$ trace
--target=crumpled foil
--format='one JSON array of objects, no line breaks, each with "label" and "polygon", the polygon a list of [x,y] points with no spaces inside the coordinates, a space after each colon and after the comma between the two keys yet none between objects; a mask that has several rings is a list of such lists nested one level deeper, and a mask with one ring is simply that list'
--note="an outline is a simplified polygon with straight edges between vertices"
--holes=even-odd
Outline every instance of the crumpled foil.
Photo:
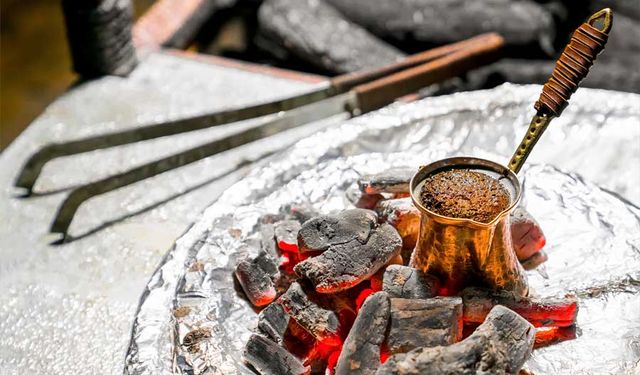
[{"label": "crumpled foil", "polygon": [[[359,176],[393,167],[416,167],[447,156],[470,155],[506,163],[525,131],[540,87],[504,85],[495,89],[427,99],[411,103],[398,103],[371,114],[362,116],[298,142],[295,146],[273,157],[222,195],[172,248],[148,284],[137,314],[124,373],[133,374],[177,373],[235,374],[252,373],[242,361],[242,349],[257,321],[257,313],[234,287],[232,272],[237,259],[258,252],[257,223],[263,215],[281,213],[290,205],[310,205],[323,214],[351,207],[347,191],[354,188]],[[640,209],[631,202],[640,202],[638,167],[640,163],[640,96],[607,91],[580,89],[563,115],[552,123],[520,175],[524,186],[523,206],[537,218],[546,233],[549,261],[541,269],[527,272],[533,293],[544,297],[572,293],[579,295],[578,338],[537,350],[525,366],[535,374],[634,373],[640,370]],[[197,346],[182,346],[184,335],[198,327],[209,333]]]}]

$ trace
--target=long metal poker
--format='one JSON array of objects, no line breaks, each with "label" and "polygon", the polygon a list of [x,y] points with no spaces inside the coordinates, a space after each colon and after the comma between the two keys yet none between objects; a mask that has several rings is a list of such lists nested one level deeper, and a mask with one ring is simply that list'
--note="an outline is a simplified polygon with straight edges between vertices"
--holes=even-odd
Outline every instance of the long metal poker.
[{"label": "long metal poker", "polygon": [[516,173],[518,173],[534,147],[549,124],[554,118],[559,116],[567,105],[571,95],[576,91],[581,81],[585,78],[599,53],[603,50],[608,39],[608,35],[612,27],[613,13],[608,7],[594,14],[573,33],[570,41],[557,61],[551,77],[544,86],[540,97],[535,104],[536,113],[530,124],[526,134],[509,162],[509,168]]},{"label": "long metal poker", "polygon": [[329,85],[303,94],[250,106],[211,113],[120,131],[80,139],[73,141],[58,143],[53,143],[46,145],[30,157],[23,167],[15,182],[15,186],[24,189],[26,195],[31,194],[33,187],[45,164],[56,158],[153,139],[160,137],[183,133],[268,115],[293,109],[337,95],[345,93],[356,86],[439,58],[474,45],[481,45],[497,36],[490,33],[481,35],[463,41],[436,48],[410,56],[396,63],[369,70],[341,75],[329,80]]},{"label": "long metal poker", "polygon": [[216,154],[283,131],[304,124],[342,113],[350,115],[365,113],[389,104],[399,97],[416,91],[420,88],[461,74],[469,70],[497,60],[504,42],[503,38],[494,33],[483,38],[482,43],[476,43],[425,63],[355,87],[348,92],[281,113],[274,119],[226,137],[196,147],[77,188],[70,193],[60,207],[51,228],[51,232],[65,235],[76,211],[83,202],[93,197],[194,162]]}]

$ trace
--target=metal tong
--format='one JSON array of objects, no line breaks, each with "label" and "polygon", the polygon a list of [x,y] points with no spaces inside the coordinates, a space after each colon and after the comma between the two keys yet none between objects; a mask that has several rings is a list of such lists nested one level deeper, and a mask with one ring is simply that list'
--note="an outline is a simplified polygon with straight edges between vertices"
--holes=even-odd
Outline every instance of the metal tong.
[{"label": "metal tong", "polygon": [[72,190],[59,208],[50,229],[51,233],[59,233],[65,238],[74,215],[81,204],[91,198],[231,149],[301,125],[342,113],[356,116],[383,107],[400,97],[414,92],[427,85],[443,81],[497,60],[504,41],[502,37],[494,33],[487,33],[459,42],[432,49],[408,57],[399,62],[374,69],[341,75],[330,79],[328,86],[300,95],[237,109],[227,110],[208,114],[80,139],[68,142],[48,144],[33,155],[23,167],[14,185],[25,190],[26,197],[31,194],[34,185],[44,165],[56,158],[153,139],[274,114],[279,114],[273,119],[224,137],[79,187]]}]

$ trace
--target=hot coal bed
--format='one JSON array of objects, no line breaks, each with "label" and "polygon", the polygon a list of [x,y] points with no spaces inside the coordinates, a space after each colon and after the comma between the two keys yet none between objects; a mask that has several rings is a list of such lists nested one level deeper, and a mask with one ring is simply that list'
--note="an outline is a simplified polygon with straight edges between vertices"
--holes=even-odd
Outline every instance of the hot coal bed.
[{"label": "hot coal bed", "polygon": [[[317,215],[304,208],[293,208],[285,215],[263,217],[260,224],[261,248],[256,257],[243,259],[236,265],[235,276],[247,299],[260,310],[257,327],[245,346],[244,358],[247,364],[261,374],[517,374],[535,348],[574,338],[576,333],[577,299],[574,295],[541,299],[507,291],[494,290],[479,283],[452,294],[439,278],[408,265],[418,240],[420,213],[409,197],[409,180],[414,171],[395,169],[361,179],[358,184],[361,190],[351,197],[356,208],[329,215]],[[513,245],[517,258],[524,269],[533,269],[548,259],[544,252],[545,238],[537,222],[520,207],[511,214],[510,226]],[[197,345],[197,332],[192,332],[184,339]]]}]

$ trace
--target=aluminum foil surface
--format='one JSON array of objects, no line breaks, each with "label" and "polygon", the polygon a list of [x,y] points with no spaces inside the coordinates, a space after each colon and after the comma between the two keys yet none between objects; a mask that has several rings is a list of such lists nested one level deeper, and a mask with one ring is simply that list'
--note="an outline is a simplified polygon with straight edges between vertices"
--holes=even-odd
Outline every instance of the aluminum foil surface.
[{"label": "aluminum foil surface", "polygon": [[[396,104],[309,137],[272,158],[224,193],[174,246],[150,280],[136,318],[124,373],[132,374],[182,373],[195,374],[241,374],[253,372],[242,364],[242,349],[257,321],[257,313],[235,288],[232,273],[236,260],[257,250],[257,222],[262,215],[280,213],[293,204],[309,204],[323,214],[351,207],[350,194],[359,176],[393,167],[415,167],[449,156],[471,155],[506,163],[526,130],[540,86],[503,86],[494,89]],[[543,296],[561,295],[571,292],[579,295],[578,338],[535,351],[525,367],[535,374],[631,374],[640,372],[640,210],[632,202],[640,202],[640,95],[581,89],[561,118],[553,122],[520,175],[524,186],[523,205],[539,220],[546,234],[549,259],[542,269],[527,273],[534,293]],[[189,350],[181,344],[185,334],[200,327],[210,334]]]}]

